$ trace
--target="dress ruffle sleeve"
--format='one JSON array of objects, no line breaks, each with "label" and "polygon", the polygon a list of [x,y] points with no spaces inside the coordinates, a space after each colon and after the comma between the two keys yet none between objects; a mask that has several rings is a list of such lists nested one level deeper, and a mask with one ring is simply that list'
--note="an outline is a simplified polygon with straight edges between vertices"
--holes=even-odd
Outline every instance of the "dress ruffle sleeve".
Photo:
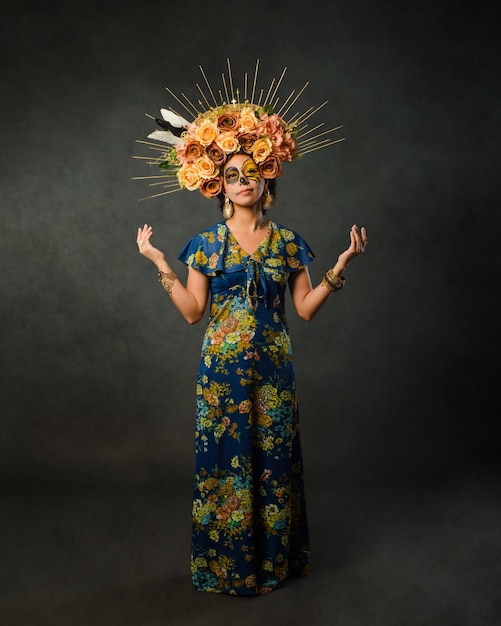
[{"label": "dress ruffle sleeve", "polygon": [[279,270],[287,272],[295,272],[307,266],[314,258],[314,253],[303,237],[297,233],[274,222],[270,222],[270,234],[265,244],[259,247],[251,257],[243,252],[230,234],[228,227],[223,223],[216,224],[205,231],[196,235],[189,240],[178,255],[179,260],[209,276],[215,276],[221,273],[230,273],[239,271],[247,268],[250,259],[263,265],[267,270]]},{"label": "dress ruffle sleeve", "polygon": [[213,226],[203,232],[196,235],[189,240],[178,255],[178,259],[187,265],[196,269],[209,276],[213,276],[225,270],[224,264],[227,233],[227,227],[221,223]]},{"label": "dress ruffle sleeve", "polygon": [[273,223],[272,231],[263,261],[265,267],[274,267],[285,271],[292,272],[301,270],[313,260],[315,256],[311,248],[302,236],[291,230],[277,224]]}]

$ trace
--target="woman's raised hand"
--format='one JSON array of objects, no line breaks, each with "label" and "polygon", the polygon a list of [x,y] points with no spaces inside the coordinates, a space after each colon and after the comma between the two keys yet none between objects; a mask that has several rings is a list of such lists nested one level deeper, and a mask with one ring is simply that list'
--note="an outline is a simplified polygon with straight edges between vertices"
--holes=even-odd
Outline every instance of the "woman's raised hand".
[{"label": "woman's raised hand", "polygon": [[137,243],[139,252],[154,263],[157,264],[165,259],[165,257],[163,253],[152,245],[150,240],[153,233],[152,227],[145,223],[144,226],[138,228],[136,243]]},{"label": "woman's raised hand", "polygon": [[338,262],[345,267],[357,256],[363,253],[368,241],[365,227],[363,227],[359,230],[357,226],[353,225],[350,231],[350,245],[344,252],[339,255]]}]

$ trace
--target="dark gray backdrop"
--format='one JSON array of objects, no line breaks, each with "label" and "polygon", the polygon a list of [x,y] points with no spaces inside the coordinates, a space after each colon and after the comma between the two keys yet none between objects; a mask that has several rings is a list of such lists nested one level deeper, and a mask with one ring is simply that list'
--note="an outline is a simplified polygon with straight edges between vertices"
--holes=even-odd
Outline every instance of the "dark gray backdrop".
[{"label": "dark gray backdrop", "polygon": [[187,487],[191,479],[195,378],[203,325],[187,326],[157,282],[154,268],[136,253],[135,229],[146,221],[155,227],[155,240],[183,276],[176,254],[189,237],[220,218],[217,207],[195,193],[185,192],[139,203],[147,187],[131,177],[145,173],[143,163],[131,158],[142,151],[135,142],[154,129],[146,116],[171,103],[165,88],[193,95],[201,64],[215,86],[229,56],[237,82],[260,60],[260,79],[265,86],[287,66],[283,91],[311,83],[301,101],[305,108],[329,100],[319,117],[328,127],[343,124],[346,141],[286,166],[272,218],[302,233],[317,254],[311,273],[317,282],[347,244],[351,224],[366,225],[370,243],[364,256],[349,267],[345,291],[335,295],[312,323],[300,322],[289,305],[298,380],[307,473],[309,482],[385,483],[415,481],[477,465],[495,465],[499,430],[488,403],[494,396],[498,332],[495,291],[498,283],[499,51],[491,12],[478,9],[464,16],[449,2],[318,2],[311,6],[256,1],[219,4],[200,2],[39,2],[2,2],[1,39],[1,315],[2,343],[0,475],[4,482],[162,483],[178,475]]}]

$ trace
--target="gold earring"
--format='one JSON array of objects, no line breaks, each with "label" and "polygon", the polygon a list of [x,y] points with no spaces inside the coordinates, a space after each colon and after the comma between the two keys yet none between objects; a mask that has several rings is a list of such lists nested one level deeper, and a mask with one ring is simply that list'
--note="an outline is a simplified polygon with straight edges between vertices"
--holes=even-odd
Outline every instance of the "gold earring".
[{"label": "gold earring", "polygon": [[266,187],[264,199],[263,209],[266,211],[270,209],[272,207],[274,199],[268,187]]},{"label": "gold earring", "polygon": [[226,197],[224,203],[222,212],[223,214],[224,219],[226,220],[230,219],[233,215],[234,211],[234,208],[232,203],[228,197]]}]

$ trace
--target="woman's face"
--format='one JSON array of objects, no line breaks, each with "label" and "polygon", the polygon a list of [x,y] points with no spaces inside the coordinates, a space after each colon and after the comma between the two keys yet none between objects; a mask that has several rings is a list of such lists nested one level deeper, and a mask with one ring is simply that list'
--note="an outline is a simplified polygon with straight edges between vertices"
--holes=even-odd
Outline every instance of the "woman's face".
[{"label": "woman's face", "polygon": [[224,190],[226,196],[235,204],[243,206],[252,206],[261,198],[264,189],[265,181],[260,175],[259,169],[254,160],[247,155],[243,154],[237,154],[230,158],[225,165],[223,170]]}]

